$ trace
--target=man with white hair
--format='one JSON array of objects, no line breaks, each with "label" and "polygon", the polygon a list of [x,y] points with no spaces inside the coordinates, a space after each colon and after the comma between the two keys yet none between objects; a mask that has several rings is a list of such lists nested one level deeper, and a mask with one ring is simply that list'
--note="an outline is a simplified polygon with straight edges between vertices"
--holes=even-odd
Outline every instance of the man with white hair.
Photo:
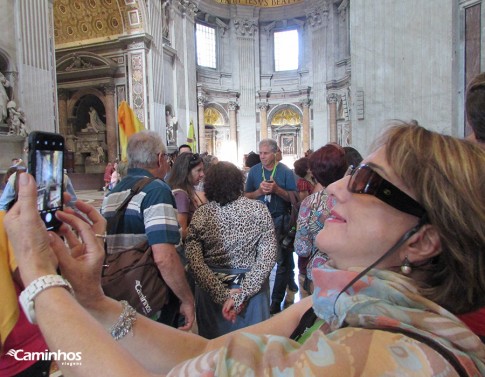
[{"label": "man with white hair", "polygon": [[[145,185],[139,193],[133,196],[127,207],[124,215],[122,233],[106,236],[116,238],[112,241],[118,246],[129,249],[147,240],[153,251],[153,256],[162,277],[168,286],[180,301],[180,313],[185,319],[185,324],[179,328],[186,330],[190,329],[194,321],[194,298],[187,282],[184,268],[176,251],[176,246],[180,241],[180,234],[175,201],[170,188],[162,179],[170,168],[167,159],[168,155],[163,141],[159,135],[152,131],[142,131],[130,137],[127,147],[128,169],[127,174],[104,199],[102,207],[102,214],[107,219],[114,215],[117,209],[128,196],[133,186],[142,179],[146,177],[153,177],[158,178]],[[164,320],[167,309],[162,308],[161,316],[158,320],[170,325],[177,325],[169,320],[170,324]]]}]

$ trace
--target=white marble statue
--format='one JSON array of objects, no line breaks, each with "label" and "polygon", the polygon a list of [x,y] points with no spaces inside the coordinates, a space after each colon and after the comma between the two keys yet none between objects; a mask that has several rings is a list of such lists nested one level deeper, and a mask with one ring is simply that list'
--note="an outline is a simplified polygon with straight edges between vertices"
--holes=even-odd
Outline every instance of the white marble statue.
[{"label": "white marble statue", "polygon": [[101,131],[106,131],[106,125],[102,121],[99,116],[96,110],[91,106],[89,112],[88,111],[89,114],[90,122],[86,124],[86,128],[85,128],[80,131],[85,132],[93,131],[96,133],[103,132]]},{"label": "white marble statue", "polygon": [[9,99],[6,88],[10,87],[10,83],[0,71],[0,84],[1,82],[0,89],[0,123],[2,123],[7,120],[8,115],[7,108],[7,104],[9,101]]}]

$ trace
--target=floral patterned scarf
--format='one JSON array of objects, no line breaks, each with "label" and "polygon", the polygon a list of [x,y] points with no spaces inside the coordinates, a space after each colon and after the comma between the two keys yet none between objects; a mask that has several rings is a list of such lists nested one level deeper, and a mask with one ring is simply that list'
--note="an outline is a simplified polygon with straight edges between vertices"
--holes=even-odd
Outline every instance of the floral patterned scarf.
[{"label": "floral patterned scarf", "polygon": [[352,327],[367,328],[383,328],[388,327],[401,328],[431,338],[456,354],[459,359],[466,355],[472,359],[482,374],[485,375],[485,346],[475,334],[462,322],[454,315],[440,306],[420,295],[416,284],[412,279],[393,272],[374,269],[370,271],[345,292],[336,300],[339,293],[362,269],[356,269],[345,271],[337,270],[327,265],[313,271],[315,290],[313,294],[313,307],[317,316],[325,320],[329,326],[327,332],[335,330],[343,326],[344,322]]}]

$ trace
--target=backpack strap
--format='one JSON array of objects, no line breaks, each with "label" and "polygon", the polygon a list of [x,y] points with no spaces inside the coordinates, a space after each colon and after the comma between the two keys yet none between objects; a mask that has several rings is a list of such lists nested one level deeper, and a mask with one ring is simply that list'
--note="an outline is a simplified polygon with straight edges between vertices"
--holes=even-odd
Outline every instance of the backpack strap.
[{"label": "backpack strap", "polygon": [[116,210],[115,214],[109,218],[108,217],[107,224],[107,234],[117,234],[125,212],[126,208],[133,197],[137,194],[148,184],[158,178],[154,177],[145,177],[136,182],[132,187],[128,195]]}]

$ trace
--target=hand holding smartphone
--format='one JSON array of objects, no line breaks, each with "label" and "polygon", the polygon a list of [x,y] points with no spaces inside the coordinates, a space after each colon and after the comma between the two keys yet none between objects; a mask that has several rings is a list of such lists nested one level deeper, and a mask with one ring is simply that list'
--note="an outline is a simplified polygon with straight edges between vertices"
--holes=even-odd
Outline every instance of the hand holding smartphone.
[{"label": "hand holding smartphone", "polygon": [[58,134],[38,131],[35,131],[29,134],[28,171],[34,176],[37,186],[37,204],[39,213],[48,230],[56,230],[60,227],[61,223],[55,216],[55,212],[63,207],[63,179],[64,167],[63,163],[64,155],[64,139],[62,135]]}]

